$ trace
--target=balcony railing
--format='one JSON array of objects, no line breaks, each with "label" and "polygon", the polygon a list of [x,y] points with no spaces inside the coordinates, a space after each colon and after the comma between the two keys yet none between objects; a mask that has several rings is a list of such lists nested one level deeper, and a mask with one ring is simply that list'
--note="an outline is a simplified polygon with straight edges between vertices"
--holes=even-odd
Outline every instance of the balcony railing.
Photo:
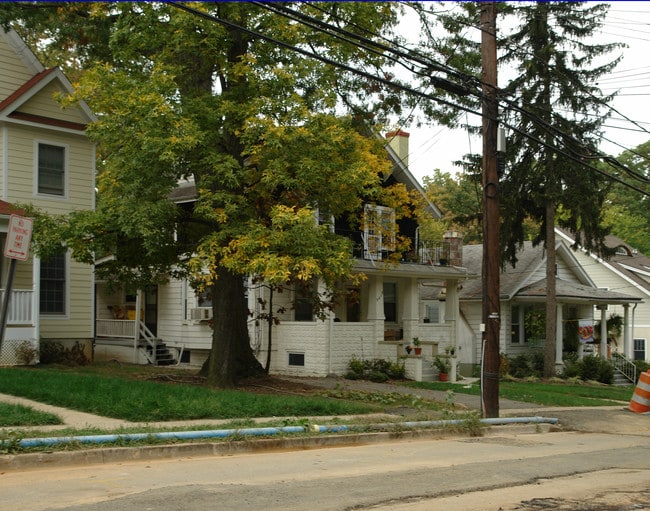
[{"label": "balcony railing", "polygon": [[[437,243],[419,243],[417,250],[412,250],[402,255],[401,262],[418,264],[437,265],[444,266],[449,264],[450,254],[450,244],[447,242],[439,242]],[[358,259],[373,260],[386,260],[393,252],[385,249],[378,250],[375,242],[375,247],[371,249],[363,231],[348,231],[336,229],[336,233],[350,239],[354,242],[353,249],[353,256]],[[411,238],[411,246],[415,246],[415,240]]]},{"label": "balcony railing", "polygon": [[[34,292],[30,289],[13,289],[11,293],[7,315],[7,325],[35,325],[34,298]],[[5,290],[0,290],[0,298],[3,304]]]}]

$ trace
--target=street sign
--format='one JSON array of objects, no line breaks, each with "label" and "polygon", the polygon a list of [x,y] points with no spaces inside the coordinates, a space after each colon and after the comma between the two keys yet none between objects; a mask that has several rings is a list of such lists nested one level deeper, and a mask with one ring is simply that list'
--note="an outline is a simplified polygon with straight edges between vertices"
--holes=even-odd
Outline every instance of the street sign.
[{"label": "street sign", "polygon": [[33,219],[17,215],[12,214],[9,221],[9,225],[4,252],[5,257],[22,261],[26,261],[28,257],[33,225]]}]

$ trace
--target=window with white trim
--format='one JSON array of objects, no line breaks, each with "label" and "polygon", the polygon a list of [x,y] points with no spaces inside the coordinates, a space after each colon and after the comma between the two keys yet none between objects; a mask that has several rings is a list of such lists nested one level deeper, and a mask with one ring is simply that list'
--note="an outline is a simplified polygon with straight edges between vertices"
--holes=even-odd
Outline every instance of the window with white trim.
[{"label": "window with white trim", "polygon": [[37,194],[60,196],[65,196],[66,166],[66,147],[43,143],[39,143],[37,151],[38,152],[37,159]]}]

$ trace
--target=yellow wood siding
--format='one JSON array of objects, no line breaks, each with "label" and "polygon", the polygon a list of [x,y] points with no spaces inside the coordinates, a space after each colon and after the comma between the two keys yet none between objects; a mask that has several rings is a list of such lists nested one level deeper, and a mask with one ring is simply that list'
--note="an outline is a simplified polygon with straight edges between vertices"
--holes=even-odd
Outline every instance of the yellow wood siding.
[{"label": "yellow wood siding", "polygon": [[54,316],[41,315],[41,337],[49,339],[63,339],[90,338],[93,334],[93,314],[94,292],[92,284],[92,268],[88,265],[83,265],[72,260],[69,266],[69,292],[68,301],[69,307],[67,315],[58,317]]},{"label": "yellow wood siding", "polygon": [[78,123],[85,123],[85,119],[81,112],[78,108],[74,107],[63,109],[55,99],[56,94],[64,92],[63,88],[56,82],[52,82],[46,86],[36,95],[18,108],[17,112],[41,116],[61,120]]},{"label": "yellow wood siding", "polygon": [[0,101],[5,99],[31,78],[33,74],[21,60],[17,56],[15,51],[7,42],[4,37],[0,37],[0,73],[3,77],[0,81]]},{"label": "yellow wood siding", "polygon": [[[93,146],[84,136],[74,136],[21,126],[9,126],[7,139],[8,145],[7,164],[8,172],[7,179],[8,191],[5,199],[10,202],[29,202],[52,213],[64,213],[78,209],[91,209],[93,205],[94,183],[94,153]],[[66,146],[67,162],[66,174],[67,194],[65,198],[54,196],[39,196],[35,194],[36,159],[36,141],[40,142]]]}]

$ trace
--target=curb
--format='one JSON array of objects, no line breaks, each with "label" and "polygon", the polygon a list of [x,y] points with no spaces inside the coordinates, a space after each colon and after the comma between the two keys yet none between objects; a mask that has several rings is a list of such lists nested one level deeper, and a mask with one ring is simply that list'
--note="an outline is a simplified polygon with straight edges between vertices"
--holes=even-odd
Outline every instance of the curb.
[{"label": "curb", "polygon": [[[228,456],[266,451],[289,451],[374,444],[385,442],[406,441],[426,439],[433,440],[440,440],[452,438],[471,438],[466,432],[441,429],[425,429],[419,430],[361,433],[320,436],[309,436],[214,442],[196,442],[181,444],[129,447],[104,447],[74,451],[45,451],[34,453],[8,454],[0,456],[0,471],[17,471],[38,468],[77,466],[86,466],[111,463],[168,460],[176,458],[222,456]],[[557,430],[557,426],[546,424],[515,425],[492,426],[483,429],[483,436],[513,435],[539,433],[545,433]]]}]

